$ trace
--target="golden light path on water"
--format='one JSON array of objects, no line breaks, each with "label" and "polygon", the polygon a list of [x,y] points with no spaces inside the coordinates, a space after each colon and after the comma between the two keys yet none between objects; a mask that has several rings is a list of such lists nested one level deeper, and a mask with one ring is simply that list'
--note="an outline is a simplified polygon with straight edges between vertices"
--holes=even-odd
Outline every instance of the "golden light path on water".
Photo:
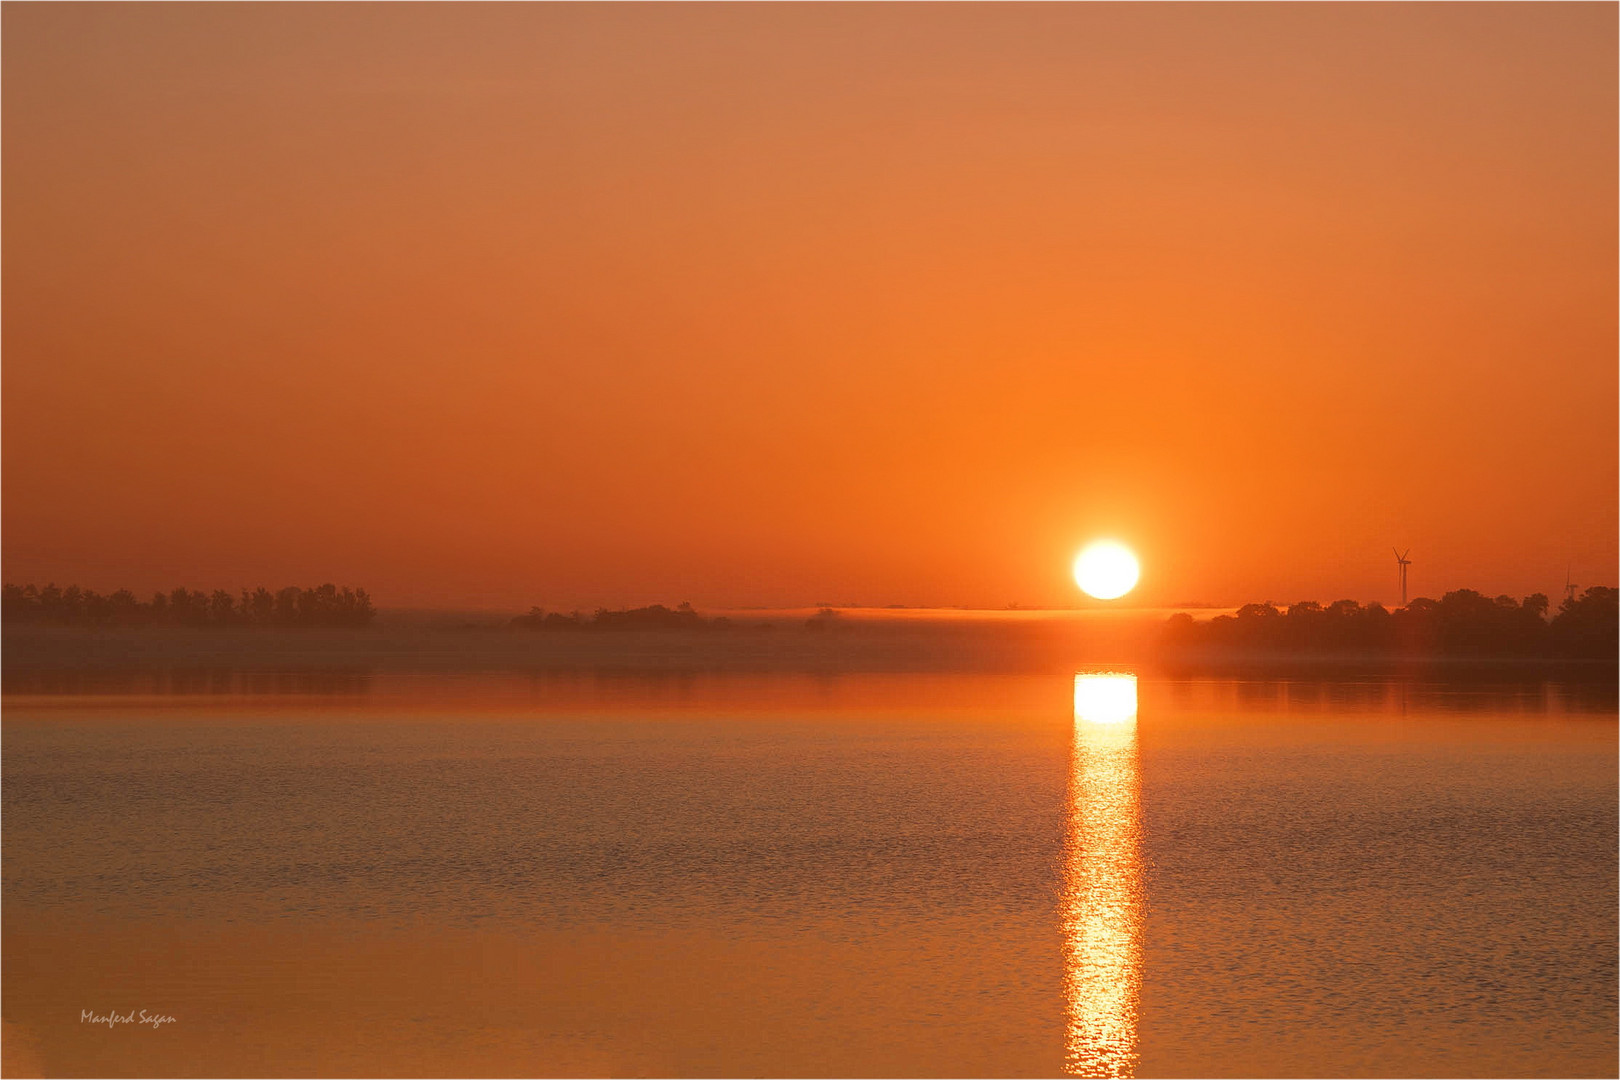
[{"label": "golden light path on water", "polygon": [[1065,1073],[1086,1077],[1134,1077],[1138,1060],[1137,1025],[1142,960],[1142,872],[1140,848],[1140,800],[1136,729],[1137,687],[1134,674],[1078,674],[1075,680],[1073,745],[1071,759],[1062,913],[1065,1013]]}]

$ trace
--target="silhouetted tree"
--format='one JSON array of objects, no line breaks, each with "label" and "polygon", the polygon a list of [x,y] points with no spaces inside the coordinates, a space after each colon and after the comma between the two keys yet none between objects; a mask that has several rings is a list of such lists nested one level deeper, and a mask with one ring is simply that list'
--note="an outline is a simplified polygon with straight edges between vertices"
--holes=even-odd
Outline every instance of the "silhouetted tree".
[{"label": "silhouetted tree", "polygon": [[297,587],[289,587],[279,590],[275,595],[275,608],[272,621],[280,625],[297,625],[301,592]]},{"label": "silhouetted tree", "polygon": [[1590,659],[1614,659],[1620,644],[1620,594],[1614,587],[1590,587],[1578,598],[1566,598],[1549,628],[1553,644],[1561,655]]},{"label": "silhouetted tree", "polygon": [[149,620],[143,616],[150,614],[143,612],[136,596],[129,589],[119,589],[109,597],[112,623],[120,625],[132,625]]},{"label": "silhouetted tree", "polygon": [[275,596],[267,589],[261,586],[255,589],[249,603],[244,604],[251,612],[250,618],[255,625],[269,625],[273,622],[275,613]]}]

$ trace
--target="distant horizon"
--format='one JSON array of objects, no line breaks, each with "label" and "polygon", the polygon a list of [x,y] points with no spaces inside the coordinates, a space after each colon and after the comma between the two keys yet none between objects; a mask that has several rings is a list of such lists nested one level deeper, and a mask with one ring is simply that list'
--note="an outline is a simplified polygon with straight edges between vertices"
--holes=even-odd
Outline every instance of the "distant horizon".
[{"label": "distant horizon", "polygon": [[[1307,601],[1326,603],[1346,599],[1398,608],[1400,601],[1394,596],[1325,590],[1312,595],[1278,590],[1225,600],[1209,597],[1168,599],[1150,578],[1126,596],[1111,600],[1090,599],[1071,584],[1066,591],[1073,594],[1072,603],[1057,599],[1044,603],[1018,601],[966,603],[789,599],[778,603],[748,603],[702,600],[677,590],[648,594],[612,593],[586,600],[571,598],[540,602],[509,589],[490,589],[439,601],[406,598],[390,601],[397,593],[369,585],[366,574],[338,577],[315,574],[300,579],[312,583],[360,584],[371,592],[380,611],[499,612],[523,613],[535,606],[558,611],[617,609],[686,602],[716,612],[786,611],[813,610],[822,607],[901,610],[1074,612],[1124,609],[1169,610],[1196,609],[1234,609],[1246,603],[1272,603],[1280,606]],[[10,584],[87,588],[106,594],[126,587],[143,598],[178,587],[212,592],[217,587],[233,592],[283,578],[278,576],[243,577],[245,584],[221,585],[212,583],[228,577],[183,573],[166,583],[137,587],[118,581],[95,584],[71,575],[33,575],[26,580],[6,566],[5,581]],[[1488,588],[1461,580],[1432,588],[1409,584],[1409,599],[1436,598],[1458,589],[1472,589],[1488,596],[1511,595],[1516,599],[1542,592],[1556,604],[1566,595],[1564,580],[1530,589]],[[1571,571],[1570,579],[1584,591],[1594,574]],[[1603,572],[1601,585],[1620,581],[1620,567]]]},{"label": "distant horizon", "polygon": [[[1378,605],[1394,611],[1403,605],[1383,598],[1327,597],[1298,597],[1285,601],[1274,598],[1253,598],[1233,603],[1194,602],[1169,604],[1134,601],[1129,597],[1106,601],[1086,600],[1071,606],[1040,606],[1017,604],[989,607],[971,605],[825,602],[751,606],[712,604],[666,598],[625,603],[548,604],[430,605],[380,602],[374,594],[369,597],[378,615],[473,615],[490,617],[520,615],[536,609],[560,613],[632,610],[655,606],[675,607],[686,602],[701,613],[714,616],[804,616],[826,609],[876,616],[925,615],[929,614],[1010,617],[1021,615],[1150,615],[1183,612],[1234,612],[1248,604],[1271,605],[1283,610],[1297,603],[1315,603],[1325,605],[1348,600],[1363,606]],[[1563,589],[1553,592],[1535,591],[1521,596],[1464,586],[1431,595],[1419,592],[1409,597],[1408,604],[1421,600],[1438,600],[1451,591],[1468,590],[1489,598],[1508,596],[1516,602],[1537,595],[1546,597],[1553,612],[1567,595]],[[20,582],[7,579],[4,584],[21,588],[86,588],[80,582]],[[143,602],[158,592],[168,596],[176,587],[208,595],[216,590],[174,586],[162,589],[128,590]],[[1582,585],[1575,590],[1576,597],[1593,587],[1610,588],[1614,585]],[[233,596],[252,587],[239,586],[234,589],[219,589]],[[105,596],[125,589],[92,590]]]}]

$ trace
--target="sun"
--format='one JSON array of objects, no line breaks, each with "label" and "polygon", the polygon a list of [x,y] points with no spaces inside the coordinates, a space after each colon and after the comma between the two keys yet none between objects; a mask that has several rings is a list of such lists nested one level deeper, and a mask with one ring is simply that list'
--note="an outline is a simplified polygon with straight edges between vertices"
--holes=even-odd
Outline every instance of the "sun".
[{"label": "sun", "polygon": [[1086,547],[1075,559],[1073,570],[1075,581],[1083,591],[1094,598],[1107,600],[1116,599],[1131,591],[1139,580],[1140,566],[1134,554],[1124,545],[1112,540],[1098,540]]}]

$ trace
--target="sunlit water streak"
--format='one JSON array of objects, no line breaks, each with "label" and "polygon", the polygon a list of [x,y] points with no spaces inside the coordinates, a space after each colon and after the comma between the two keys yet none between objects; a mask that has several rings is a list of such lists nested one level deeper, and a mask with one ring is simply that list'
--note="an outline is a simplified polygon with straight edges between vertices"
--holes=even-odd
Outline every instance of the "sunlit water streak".
[{"label": "sunlit water streak", "polygon": [[1090,1077],[1134,1077],[1139,1058],[1137,1033],[1142,961],[1142,875],[1140,845],[1140,785],[1136,736],[1137,702],[1135,675],[1076,675],[1073,740],[1070,768],[1062,921],[1064,952],[1065,1042],[1064,1070],[1070,1075]]}]

